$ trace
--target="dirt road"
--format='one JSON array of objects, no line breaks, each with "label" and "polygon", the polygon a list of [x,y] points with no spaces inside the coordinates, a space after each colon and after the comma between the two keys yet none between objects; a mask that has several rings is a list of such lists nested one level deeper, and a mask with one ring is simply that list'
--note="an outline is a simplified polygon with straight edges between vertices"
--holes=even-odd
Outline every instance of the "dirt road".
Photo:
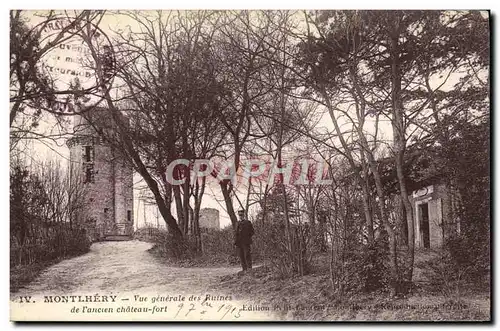
[{"label": "dirt road", "polygon": [[[115,319],[117,308],[130,306],[134,308],[168,305],[169,314],[163,311],[163,319],[179,319],[180,316],[174,316],[176,309],[182,305],[188,306],[193,303],[201,313],[203,305],[208,315],[214,312],[214,316],[197,316],[194,311],[189,312],[190,316],[181,316],[185,319],[218,319],[227,307],[238,307],[238,309],[226,313],[223,319],[240,318],[246,314],[247,319],[262,319],[263,314],[247,314],[244,305],[252,305],[236,293],[211,292],[211,284],[216,284],[220,276],[237,273],[240,269],[236,267],[214,268],[185,268],[171,267],[160,261],[147,251],[152,244],[138,241],[126,241],[124,242],[106,242],[93,244],[90,252],[84,255],[63,261],[46,269],[37,279],[11,297],[11,301],[31,311],[50,309],[59,300],[57,307],[69,304],[74,307],[76,302],[82,307],[87,304],[87,311],[91,304],[98,306],[104,304],[98,300],[89,302],[88,296],[97,295],[101,297],[106,295],[109,302],[112,296],[116,296],[112,306],[115,314],[111,314],[111,319]],[[140,312],[136,314],[120,314],[127,319],[162,319],[160,310],[154,317],[154,308],[152,312]],[[107,314],[99,315],[86,314],[70,315],[85,319],[96,319]],[[35,308],[33,303],[22,302],[20,297],[30,296],[41,307]],[[19,312],[20,307],[15,308],[11,305],[12,316]],[[139,296],[147,299],[140,301]],[[64,312],[57,316],[64,316]],[[151,317],[144,315],[151,313]]]}]

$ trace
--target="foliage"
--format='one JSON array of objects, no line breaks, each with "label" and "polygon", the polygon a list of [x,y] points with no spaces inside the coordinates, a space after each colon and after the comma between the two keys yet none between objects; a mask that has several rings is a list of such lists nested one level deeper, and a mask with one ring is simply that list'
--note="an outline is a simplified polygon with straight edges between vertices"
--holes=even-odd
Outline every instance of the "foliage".
[{"label": "foliage", "polygon": [[[141,229],[136,232],[136,238],[141,240],[150,241],[155,244],[152,250],[153,253],[167,260],[171,263],[184,266],[193,266],[236,265],[239,263],[238,256],[234,242],[233,233],[231,227],[227,227],[221,230],[207,229],[201,229],[202,253],[198,252],[196,240],[195,236],[187,236],[180,242],[176,242],[174,237],[163,231],[155,229],[152,231],[149,229]],[[258,255],[252,250],[252,257],[258,260]],[[147,234],[149,231],[152,235]]]},{"label": "foliage", "polygon": [[167,232],[159,232],[154,238],[155,244],[152,249],[153,253],[162,257],[173,263],[188,262],[194,259],[198,255],[196,247],[194,242],[187,237],[181,240],[175,236],[172,235]]},{"label": "foliage", "polygon": [[459,299],[472,288],[475,291],[482,291],[490,286],[489,280],[490,263],[489,254],[483,249],[484,241],[477,242],[468,237],[463,235],[459,235],[448,239],[446,245],[438,252],[436,256],[418,265],[419,268],[423,269],[423,274],[429,283],[428,285],[429,289],[435,292],[441,293],[451,298]]},{"label": "foliage", "polygon": [[48,75],[43,73],[40,69],[38,61],[39,60],[41,48],[38,34],[27,26],[26,19],[22,17],[19,11],[16,12],[12,11],[10,22],[10,80],[11,102],[19,102],[20,105],[23,100],[28,100],[35,106],[31,112],[25,106],[21,107],[18,104],[11,113],[11,125],[15,118],[21,112],[26,111],[31,121],[29,125],[29,130],[37,127],[41,115],[41,111],[38,107],[46,107],[50,99],[50,95],[54,93],[52,83]]},{"label": "foliage", "polygon": [[[10,197],[11,213],[10,224],[11,266],[23,265],[54,260],[63,257],[67,257],[82,254],[88,251],[91,243],[84,229],[65,220],[61,220],[60,209],[52,209],[50,205],[64,203],[52,200],[55,187],[50,187],[48,182],[43,180],[35,173],[18,164],[11,169]],[[58,191],[64,191],[66,187],[58,186]]]},{"label": "foliage", "polygon": [[359,290],[363,292],[368,293],[387,289],[389,284],[387,260],[388,260],[388,254],[387,243],[382,239],[379,240],[376,240],[374,244],[370,244],[363,246],[360,252],[361,253],[356,262],[356,266],[359,271],[354,273],[358,275],[359,281],[357,285]]},{"label": "foliage", "polygon": [[[204,257],[216,264],[237,265],[239,264],[237,249],[234,243],[233,231],[230,226],[220,230],[210,229],[202,229],[201,238]],[[255,245],[252,245],[252,259],[254,262],[258,260],[258,250],[255,249]]]},{"label": "foliage", "polygon": [[460,204],[451,212],[451,221],[459,225],[459,232],[448,237],[438,262],[434,261],[429,267],[433,270],[430,276],[434,283],[449,287],[456,287],[457,291],[467,283],[483,284],[488,281],[487,277],[490,270],[490,199],[489,154],[490,136],[489,125],[487,121],[482,120],[477,123],[468,123],[461,120],[456,120],[450,131],[450,140],[445,144],[434,149],[434,158],[427,171],[437,169],[447,178],[452,192],[456,193]]},{"label": "foliage", "polygon": [[[344,241],[345,247],[341,247],[337,248],[338,252],[334,255],[335,259],[330,268],[332,287],[333,291],[339,300],[362,293],[382,292],[386,292],[391,284],[388,259],[388,248],[387,235],[380,235],[372,244],[368,243],[362,243],[353,239],[352,237]],[[334,243],[334,245],[339,245],[339,243]]]}]

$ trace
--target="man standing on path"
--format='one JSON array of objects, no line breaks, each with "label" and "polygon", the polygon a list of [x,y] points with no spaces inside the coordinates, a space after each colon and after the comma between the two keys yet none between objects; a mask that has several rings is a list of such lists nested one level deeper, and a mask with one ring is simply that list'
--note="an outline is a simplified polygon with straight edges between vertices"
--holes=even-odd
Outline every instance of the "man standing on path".
[{"label": "man standing on path", "polygon": [[245,210],[241,209],[238,211],[239,221],[237,227],[235,245],[237,246],[240,259],[242,265],[243,271],[245,271],[252,268],[251,252],[250,248],[252,243],[252,237],[254,234],[254,229],[252,223],[246,218],[245,214]]}]

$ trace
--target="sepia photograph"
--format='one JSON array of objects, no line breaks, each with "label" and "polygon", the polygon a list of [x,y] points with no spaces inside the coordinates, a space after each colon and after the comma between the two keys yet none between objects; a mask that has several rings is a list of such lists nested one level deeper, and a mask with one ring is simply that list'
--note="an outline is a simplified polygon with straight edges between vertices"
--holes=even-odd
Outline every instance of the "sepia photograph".
[{"label": "sepia photograph", "polygon": [[9,14],[9,121],[9,170],[10,320],[14,322],[117,321],[138,322],[209,321],[232,322],[265,321],[350,322],[492,322],[491,279],[490,99],[491,13],[486,10],[169,10],[11,10]]}]

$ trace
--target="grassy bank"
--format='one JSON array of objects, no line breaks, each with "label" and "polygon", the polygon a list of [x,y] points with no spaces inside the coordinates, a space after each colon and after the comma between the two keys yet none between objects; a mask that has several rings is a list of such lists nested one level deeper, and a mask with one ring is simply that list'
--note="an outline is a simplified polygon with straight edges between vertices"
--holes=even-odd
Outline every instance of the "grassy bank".
[{"label": "grassy bank", "polygon": [[13,293],[17,292],[21,288],[32,282],[34,280],[47,268],[63,260],[63,258],[59,258],[51,261],[47,261],[29,264],[30,265],[22,265],[14,266],[10,268],[10,292]]},{"label": "grassy bank", "polygon": [[222,279],[220,284],[215,285],[218,289],[253,299],[257,305],[282,308],[277,313],[283,320],[302,320],[319,321],[323,320],[342,321],[486,321],[490,319],[490,304],[489,293],[471,293],[463,295],[460,299],[454,299],[438,294],[428,293],[423,289],[406,298],[394,299],[384,293],[370,294],[359,294],[340,300],[331,295],[329,277],[324,274],[316,274],[286,279],[277,279],[266,268],[259,268],[249,273],[229,276]]},{"label": "grassy bank", "polygon": [[10,292],[14,293],[23,287],[35,280],[45,269],[66,259],[68,259],[85,254],[90,250],[90,242],[82,242],[79,244],[81,248],[70,251],[65,254],[51,258],[38,259],[30,263],[22,264],[11,264],[10,269]]}]

